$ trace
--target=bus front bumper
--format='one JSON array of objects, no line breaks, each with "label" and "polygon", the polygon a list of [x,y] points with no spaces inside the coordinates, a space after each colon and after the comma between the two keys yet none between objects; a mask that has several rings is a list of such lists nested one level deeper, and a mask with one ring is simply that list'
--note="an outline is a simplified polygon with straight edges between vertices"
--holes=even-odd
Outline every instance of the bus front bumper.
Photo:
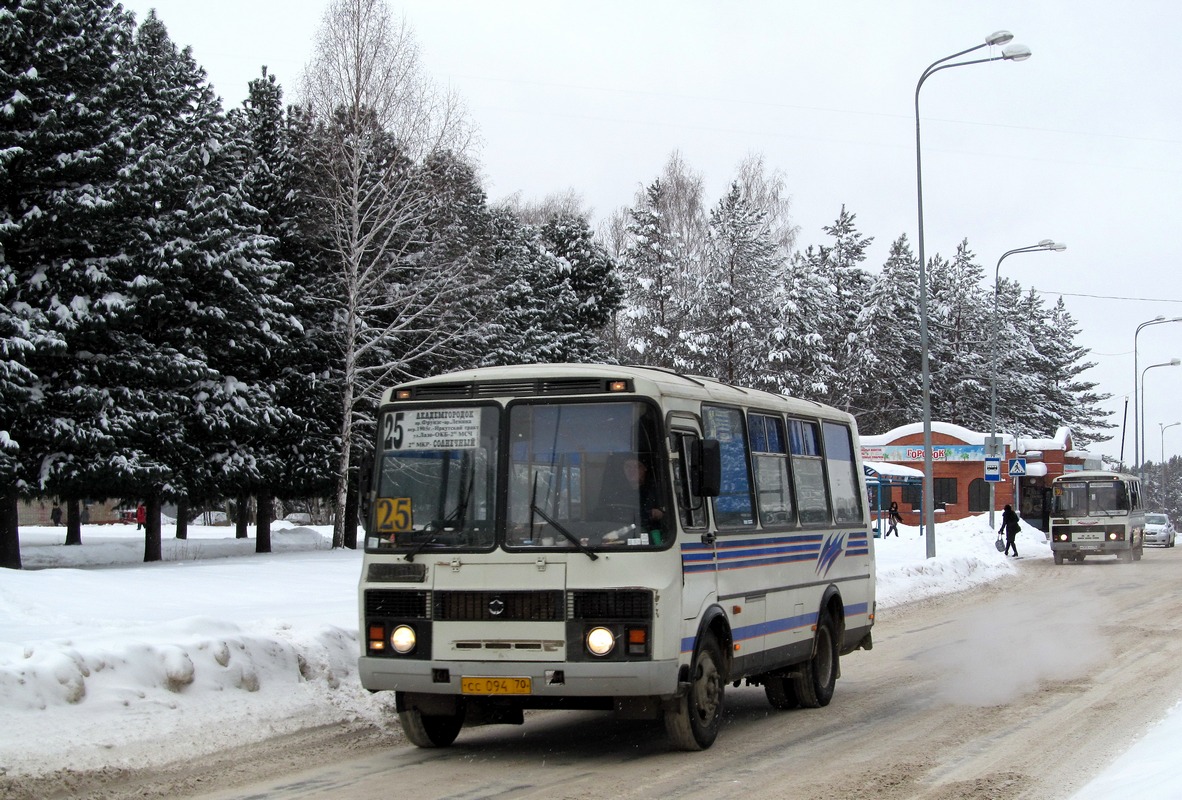
[{"label": "bus front bumper", "polygon": [[675,660],[655,661],[570,663],[558,662],[489,662],[419,661],[363,656],[358,661],[361,684],[368,691],[393,691],[456,695],[463,694],[462,680],[466,678],[529,678],[529,694],[515,696],[522,699],[530,696],[551,698],[581,697],[671,696],[677,692],[679,663]]}]

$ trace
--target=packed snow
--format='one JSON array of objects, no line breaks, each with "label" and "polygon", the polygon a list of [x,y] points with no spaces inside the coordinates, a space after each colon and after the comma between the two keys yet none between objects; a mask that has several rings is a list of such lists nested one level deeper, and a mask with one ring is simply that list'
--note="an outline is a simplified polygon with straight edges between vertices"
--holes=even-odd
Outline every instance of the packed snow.
[{"label": "packed snow", "polygon": [[[195,756],[316,725],[363,719],[381,727],[392,724],[392,695],[364,692],[357,679],[357,584],[362,556],[356,551],[330,549],[331,529],[274,523],[271,554],[256,555],[254,539],[235,539],[232,528],[214,525],[189,527],[188,539],[163,538],[163,563],[143,564],[143,534],[134,524],[84,526],[81,546],[64,546],[65,528],[27,527],[21,530],[22,571],[0,570],[0,732],[0,774],[37,774],[65,768],[142,767]],[[937,525],[936,558],[926,559],[926,540],[915,527],[899,526],[900,536],[876,541],[879,606],[887,608],[926,597],[965,589],[1009,575],[1019,563],[997,551],[985,516]],[[1182,738],[1182,713],[1177,708],[1074,798],[1084,800],[1120,795],[1149,800],[1182,796],[1182,780],[1170,762]],[[1024,559],[1050,559],[1042,533],[1026,526],[1016,541]]]}]

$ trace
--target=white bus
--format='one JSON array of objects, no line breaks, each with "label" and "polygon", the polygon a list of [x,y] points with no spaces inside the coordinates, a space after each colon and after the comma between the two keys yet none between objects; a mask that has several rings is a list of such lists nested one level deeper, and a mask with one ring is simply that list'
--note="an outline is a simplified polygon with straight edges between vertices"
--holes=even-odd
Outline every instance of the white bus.
[{"label": "white bus", "polygon": [[870,645],[875,608],[875,567],[855,420],[834,408],[653,368],[559,364],[476,369],[406,383],[386,392],[380,410],[375,462],[362,499],[368,521],[360,585],[361,681],[371,691],[394,691],[400,720],[410,742],[422,747],[448,746],[465,724],[522,723],[524,709],[603,709],[628,718],[662,719],[674,747],[689,750],[709,748],[719,731],[726,683],[761,684],[774,708],[827,706],[839,675],[839,656]]},{"label": "white bus", "polygon": [[1054,479],[1051,486],[1050,539],[1054,562],[1061,565],[1065,560],[1081,562],[1089,555],[1114,555],[1126,563],[1141,559],[1144,545],[1145,511],[1139,478],[1131,475],[1105,471],[1080,471],[1067,473]]}]

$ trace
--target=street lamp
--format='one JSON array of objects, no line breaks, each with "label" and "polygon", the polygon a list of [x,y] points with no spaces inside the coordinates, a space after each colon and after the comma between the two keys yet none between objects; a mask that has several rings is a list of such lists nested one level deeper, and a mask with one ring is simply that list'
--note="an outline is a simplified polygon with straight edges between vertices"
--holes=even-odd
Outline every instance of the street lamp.
[{"label": "street lamp", "polygon": [[924,461],[923,496],[923,523],[926,529],[926,557],[935,558],[934,505],[934,485],[932,463],[932,445],[926,264],[924,246],[920,124],[919,103],[920,89],[929,76],[943,69],[1001,60],[1022,61],[1033,55],[1024,45],[1009,45],[998,56],[950,63],[945,63],[982,48],[1009,44],[1014,37],[1010,32],[1002,30],[989,35],[983,43],[945,57],[929,65],[922,74],[916,86],[915,97],[917,197],[918,205],[918,237],[920,332]]},{"label": "street lamp", "polygon": [[1134,443],[1134,465],[1136,474],[1140,476],[1141,453],[1143,446],[1140,441],[1142,437],[1140,426],[1144,423],[1139,414],[1138,391],[1138,379],[1141,374],[1138,370],[1138,361],[1137,338],[1142,329],[1148,326],[1176,322],[1182,322],[1182,317],[1166,318],[1161,314],[1138,325],[1135,331],[1134,342],[1134,423],[1133,437]]},{"label": "street lamp", "polygon": [[[1141,373],[1141,384],[1140,399],[1141,407],[1140,411],[1141,425],[1141,436],[1140,451],[1143,457],[1147,455],[1144,439],[1145,401],[1145,393],[1144,384],[1145,374],[1151,369],[1159,367],[1176,366],[1182,364],[1182,359],[1174,358],[1167,362],[1163,362],[1151,365],[1143,369]],[[1140,465],[1138,465],[1137,477],[1143,477]]]},{"label": "street lamp", "polygon": [[1182,425],[1182,422],[1176,422],[1167,425],[1159,422],[1161,437],[1161,465],[1160,469],[1161,477],[1160,476],[1162,498],[1164,507],[1164,501],[1166,494],[1166,462],[1164,448],[1164,431],[1175,426]]},{"label": "street lamp", "polygon": [[[996,352],[997,346],[999,275],[1001,263],[1007,257],[1014,254],[1043,251],[1055,251],[1060,252],[1066,249],[1066,245],[1045,238],[1037,244],[1009,250],[1002,254],[995,269],[991,333],[990,370],[990,431],[989,448],[996,448],[997,436],[996,411]],[[996,481],[989,481],[989,524],[992,531],[994,525]],[[995,451],[989,451],[985,455],[1004,455],[1004,450],[1000,454]]]}]

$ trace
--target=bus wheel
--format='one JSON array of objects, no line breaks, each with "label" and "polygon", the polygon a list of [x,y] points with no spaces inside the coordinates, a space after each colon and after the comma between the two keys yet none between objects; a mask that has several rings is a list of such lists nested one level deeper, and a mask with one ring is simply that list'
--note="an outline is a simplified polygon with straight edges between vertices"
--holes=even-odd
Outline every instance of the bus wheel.
[{"label": "bus wheel", "polygon": [[789,710],[798,708],[800,704],[792,678],[775,675],[767,675],[764,684],[765,694],[769,703],[773,708],[781,710]]},{"label": "bus wheel", "polygon": [[803,708],[814,708],[827,706],[833,695],[839,668],[838,644],[833,628],[833,624],[827,612],[822,612],[818,620],[815,642],[815,654],[810,660],[802,664],[794,680],[795,691]]},{"label": "bus wheel", "polygon": [[1064,557],[1062,552],[1053,552],[1054,563],[1057,565],[1062,565],[1064,562]]},{"label": "bus wheel", "polygon": [[689,689],[676,702],[675,708],[665,712],[664,718],[666,730],[672,744],[680,750],[695,751],[709,748],[717,737],[723,716],[725,679],[721,671],[722,661],[721,651],[714,636],[708,634],[702,641],[691,664]]},{"label": "bus wheel", "polygon": [[1124,563],[1132,563],[1133,559],[1133,552],[1130,548],[1130,550],[1120,551],[1119,556],[1120,560]]},{"label": "bus wheel", "polygon": [[440,715],[430,715],[422,713],[417,707],[409,706],[398,712],[400,722],[407,739],[416,746],[423,748],[448,747],[454,742],[463,725],[466,710],[461,704],[455,713]]},{"label": "bus wheel", "polygon": [[1143,547],[1138,546],[1133,552],[1133,561],[1141,561],[1143,554]]}]

